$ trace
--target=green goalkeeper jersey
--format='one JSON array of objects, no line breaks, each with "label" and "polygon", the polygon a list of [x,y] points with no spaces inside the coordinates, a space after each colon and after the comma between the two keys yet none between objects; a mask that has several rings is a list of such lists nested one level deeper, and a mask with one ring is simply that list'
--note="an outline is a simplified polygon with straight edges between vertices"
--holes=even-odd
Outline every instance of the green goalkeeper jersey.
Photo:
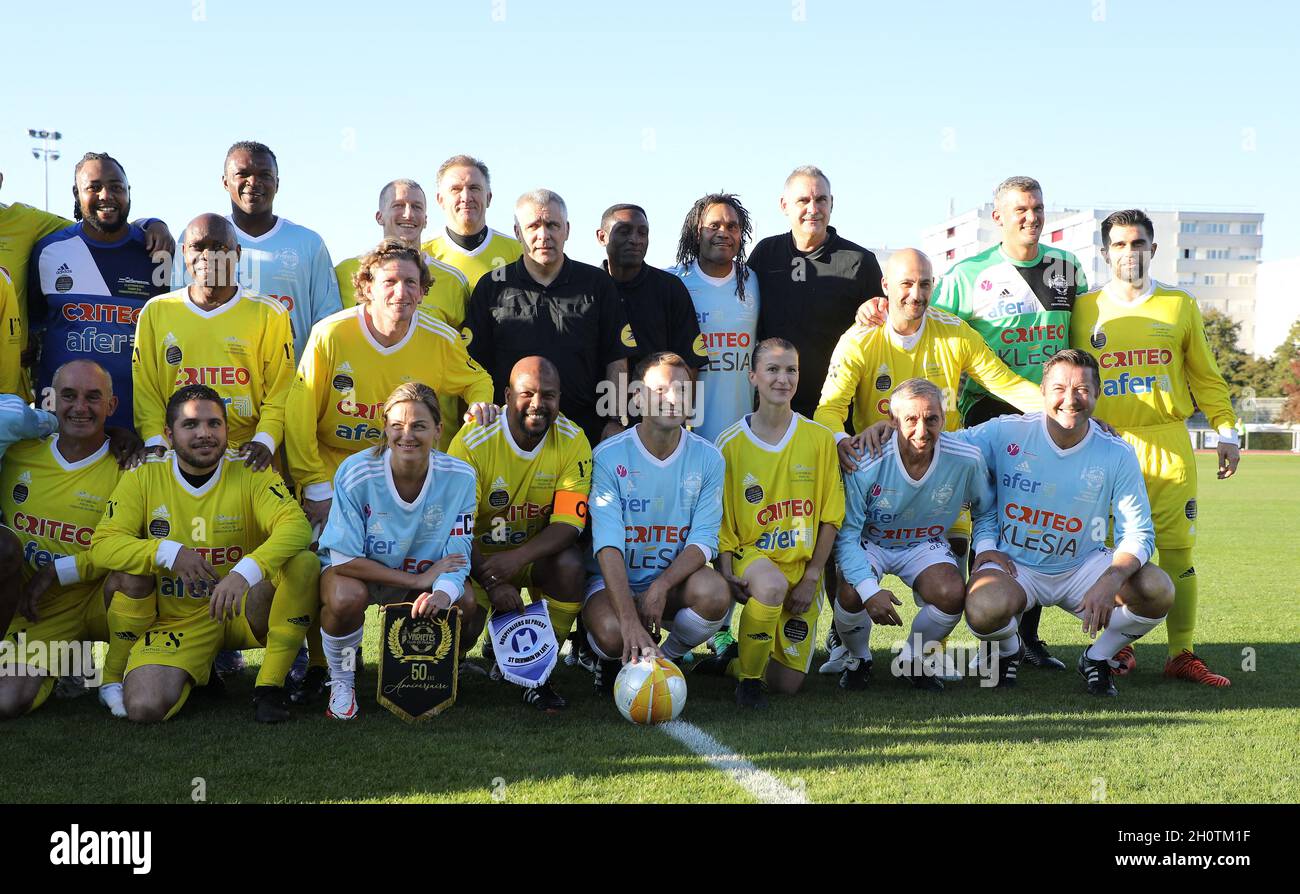
[{"label": "green goalkeeper jersey", "polygon": [[[936,286],[931,305],[951,313],[966,321],[1009,368],[1034,383],[1041,383],[1041,363],[1069,344],[1070,314],[1076,297],[1087,291],[1086,278],[1076,257],[1068,251],[1040,245],[1037,259],[1026,262],[1011,260],[998,244],[956,263]],[[959,395],[958,409],[964,418],[982,400],[993,400],[983,388],[967,378]]]}]

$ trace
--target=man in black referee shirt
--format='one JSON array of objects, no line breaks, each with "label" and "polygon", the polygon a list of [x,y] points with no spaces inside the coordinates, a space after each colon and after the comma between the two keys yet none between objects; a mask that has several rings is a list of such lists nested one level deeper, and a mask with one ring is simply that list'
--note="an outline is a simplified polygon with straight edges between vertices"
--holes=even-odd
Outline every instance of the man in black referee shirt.
[{"label": "man in black referee shirt", "polygon": [[858,306],[870,298],[883,295],[881,268],[872,252],[840,236],[829,224],[833,203],[829,179],[815,166],[800,166],[787,177],[780,204],[791,225],[791,232],[761,239],[750,254],[747,263],[757,276],[761,297],[756,338],[783,337],[794,343],[799,352],[799,385],[791,407],[811,420],[816,407],[834,348],[842,334],[853,325]]},{"label": "man in black referee shirt", "polygon": [[599,400],[602,392],[616,398],[620,382],[626,387],[627,357],[636,347],[615,283],[603,270],[568,258],[563,250],[570,232],[566,207],[560,195],[542,188],[521,196],[515,206],[515,232],[524,252],[519,260],[477,281],[471,299],[465,325],[470,332],[469,355],[491,373],[499,403],[513,366],[525,356],[540,355],[551,361],[559,371],[563,386],[560,410],[583,429],[592,445],[622,429],[617,417],[623,409],[621,400]]},{"label": "man in black referee shirt", "polygon": [[635,369],[640,360],[656,352],[667,351],[678,354],[698,370],[708,362],[690,292],[679,277],[645,263],[649,242],[649,226],[645,210],[634,204],[617,204],[604,211],[596,237],[608,256],[603,266],[616,283],[637,347],[627,360],[629,369]]}]

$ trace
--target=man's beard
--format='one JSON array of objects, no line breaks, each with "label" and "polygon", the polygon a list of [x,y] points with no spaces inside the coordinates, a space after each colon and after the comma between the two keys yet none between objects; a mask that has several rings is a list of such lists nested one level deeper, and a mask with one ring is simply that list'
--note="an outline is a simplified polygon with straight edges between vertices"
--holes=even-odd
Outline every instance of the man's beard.
[{"label": "man's beard", "polygon": [[82,210],[78,201],[77,218],[81,220],[84,226],[103,234],[116,232],[126,227],[129,221],[130,203],[129,198],[126,203],[119,208],[117,223],[111,226],[106,226],[101,223],[94,213],[85,214]]},{"label": "man's beard", "polygon": [[225,452],[225,445],[216,453],[214,459],[206,462],[195,453],[175,445],[174,449],[178,458],[193,468],[206,472],[214,470],[219,464]]}]

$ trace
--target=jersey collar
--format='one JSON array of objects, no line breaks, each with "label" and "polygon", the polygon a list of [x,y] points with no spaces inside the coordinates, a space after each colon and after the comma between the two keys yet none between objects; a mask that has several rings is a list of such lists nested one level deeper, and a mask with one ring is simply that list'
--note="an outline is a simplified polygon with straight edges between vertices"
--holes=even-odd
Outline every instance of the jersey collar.
[{"label": "jersey collar", "polygon": [[1094,423],[1089,419],[1089,431],[1079,443],[1069,448],[1060,448],[1052,438],[1046,424],[1047,420],[1046,412],[1042,412],[1039,423],[1042,429],[1043,435],[1048,445],[1058,456],[1063,457],[1071,456],[1085,449],[1090,443],[1097,429]]},{"label": "jersey collar", "polygon": [[48,447],[56,463],[65,471],[77,471],[93,465],[105,456],[109,449],[109,442],[106,438],[101,447],[88,456],[76,462],[68,462],[57,449],[59,434],[53,434],[48,443]]},{"label": "jersey collar", "polygon": [[234,223],[233,215],[227,215],[227,219],[235,230],[237,234],[237,238],[240,243],[246,243],[256,244],[264,241],[270,239],[277,234],[283,224],[287,222],[286,218],[280,216],[276,216],[276,220],[270,230],[260,236],[253,236],[243,231]]},{"label": "jersey collar", "polygon": [[429,462],[424,482],[419,493],[413,501],[408,502],[401,497],[394,480],[392,470],[392,463],[393,453],[390,448],[386,453],[384,465],[385,480],[390,494],[398,507],[409,512],[422,505],[429,490],[431,481],[433,476],[435,451],[430,451]]},{"label": "jersey collar", "polygon": [[1124,308],[1135,308],[1145,303],[1153,296],[1156,286],[1156,282],[1153,278],[1149,278],[1147,286],[1143,292],[1133,301],[1128,301],[1118,297],[1111,291],[1110,286],[1117,280],[1111,279],[1102,290],[1108,300]]},{"label": "jersey collar", "polygon": [[365,306],[359,302],[355,307],[357,323],[364,337],[374,350],[383,355],[391,355],[405,347],[414,335],[419,324],[418,309],[416,316],[412,317],[406,335],[398,342],[391,346],[384,346],[375,339],[365,315]]},{"label": "jersey collar", "polygon": [[188,308],[203,319],[212,319],[230,310],[242,299],[244,292],[243,286],[237,286],[237,291],[233,297],[218,307],[211,310],[205,310],[197,306],[190,295],[188,285],[185,289],[185,303]]},{"label": "jersey collar", "polygon": [[898,447],[898,439],[902,436],[896,432],[891,442],[894,446],[893,453],[896,466],[902,478],[906,483],[914,488],[919,488],[929,480],[940,461],[940,455],[943,441],[942,436],[935,442],[934,451],[929,465],[924,474],[918,479],[913,479],[907,469],[901,457],[901,451]]},{"label": "jersey collar", "polygon": [[640,436],[640,428],[639,423],[630,432],[632,440],[644,458],[657,467],[665,468],[673,464],[684,451],[688,433],[683,427],[680,435],[678,444],[667,458],[661,460],[650,453],[643,443]]},{"label": "jersey collar", "polygon": [[507,444],[516,455],[522,459],[529,460],[535,459],[545,445],[550,434],[550,430],[554,427],[555,421],[554,419],[541,440],[531,451],[524,450],[515,440],[503,407],[499,416],[502,432]]},{"label": "jersey collar", "polygon": [[704,272],[697,261],[692,261],[692,267],[693,273],[699,277],[706,283],[714,287],[721,287],[726,285],[735,281],[736,277],[736,266],[733,261],[731,272],[725,277],[714,277]]},{"label": "jersey collar", "polygon": [[888,335],[891,343],[902,350],[907,351],[912,351],[920,341],[924,333],[926,323],[928,319],[928,309],[925,317],[923,317],[921,325],[913,335],[905,336],[897,333],[890,324],[886,324]]},{"label": "jersey collar", "polygon": [[796,412],[792,414],[791,420],[786,431],[776,445],[769,444],[763,441],[753,432],[750,422],[753,414],[747,414],[742,418],[743,428],[746,435],[755,446],[768,452],[779,453],[783,451],[788,444],[797,428],[801,414]]},{"label": "jersey collar", "polygon": [[178,460],[174,450],[171,455],[172,474],[176,482],[189,494],[196,497],[205,496],[215,488],[221,479],[225,461],[225,455],[220,459],[213,475],[201,486],[197,488],[191,486],[179,469]]}]

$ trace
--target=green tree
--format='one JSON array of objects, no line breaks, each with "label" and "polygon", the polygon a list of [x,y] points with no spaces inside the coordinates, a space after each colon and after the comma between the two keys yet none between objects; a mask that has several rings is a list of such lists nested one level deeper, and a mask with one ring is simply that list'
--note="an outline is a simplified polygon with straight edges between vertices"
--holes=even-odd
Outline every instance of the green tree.
[{"label": "green tree", "polygon": [[[1237,346],[1241,324],[1217,310],[1208,310],[1203,315],[1206,337],[1221,372],[1229,388],[1231,398],[1235,401],[1239,399],[1243,388],[1254,385],[1252,379],[1259,371],[1250,367],[1251,358]],[[1257,394],[1262,394],[1257,387]]]}]

